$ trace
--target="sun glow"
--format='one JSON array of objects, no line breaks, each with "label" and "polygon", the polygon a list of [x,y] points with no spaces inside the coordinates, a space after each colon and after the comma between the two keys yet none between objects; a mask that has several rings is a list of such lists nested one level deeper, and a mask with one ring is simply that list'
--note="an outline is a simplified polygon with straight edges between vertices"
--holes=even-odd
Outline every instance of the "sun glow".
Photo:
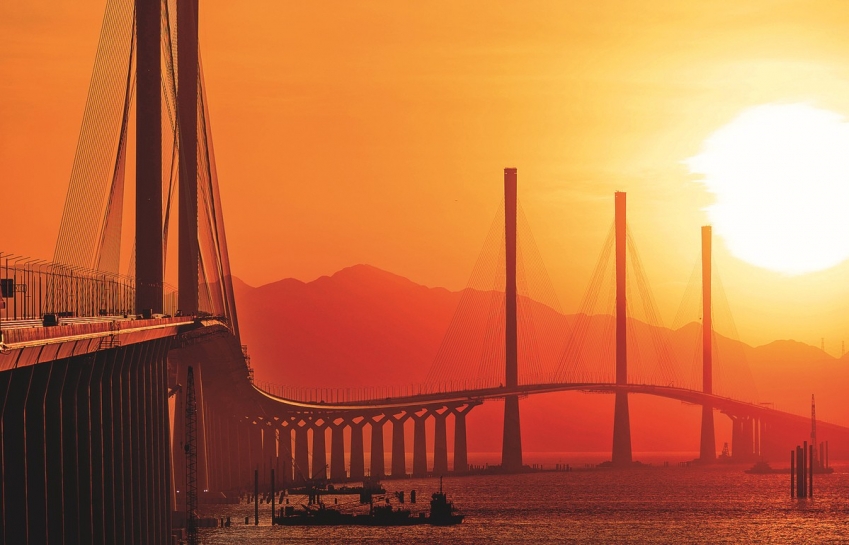
[{"label": "sun glow", "polygon": [[849,126],[841,115],[804,104],[772,104],[751,108],[711,135],[705,142],[701,154],[686,161],[692,172],[704,176],[700,181],[717,199],[707,210],[715,233],[722,237],[733,254],[748,263],[788,274],[800,274],[829,268],[849,258]]}]

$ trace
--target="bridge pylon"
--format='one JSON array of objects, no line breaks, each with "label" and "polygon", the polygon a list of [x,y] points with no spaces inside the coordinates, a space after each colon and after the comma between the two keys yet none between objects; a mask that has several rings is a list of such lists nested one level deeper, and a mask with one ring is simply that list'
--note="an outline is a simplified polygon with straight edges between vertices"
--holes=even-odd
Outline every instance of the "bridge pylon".
[{"label": "bridge pylon", "polygon": [[[627,385],[627,345],[626,262],[626,192],[615,192],[615,261],[616,295],[615,337],[616,341],[616,371],[615,380],[617,385]],[[612,462],[614,466],[624,467],[632,465],[632,454],[629,409],[627,393],[623,391],[617,391],[615,395],[615,406],[612,455]]]},{"label": "bridge pylon", "polygon": [[[514,389],[518,384],[517,323],[516,247],[517,237],[517,168],[504,168],[505,215],[505,254],[506,258],[505,315],[505,350],[506,358],[505,387]],[[509,472],[519,471],[523,468],[518,395],[509,395],[505,399],[502,457],[502,470]]]},{"label": "bridge pylon", "polygon": [[[712,247],[712,226],[703,226],[701,231],[702,253],[702,286],[703,308],[703,393],[712,395],[712,338],[713,334],[712,323],[711,287],[712,277],[711,261]],[[700,455],[699,460],[703,463],[716,462],[715,433],[713,408],[710,403],[704,403],[702,409]]]}]

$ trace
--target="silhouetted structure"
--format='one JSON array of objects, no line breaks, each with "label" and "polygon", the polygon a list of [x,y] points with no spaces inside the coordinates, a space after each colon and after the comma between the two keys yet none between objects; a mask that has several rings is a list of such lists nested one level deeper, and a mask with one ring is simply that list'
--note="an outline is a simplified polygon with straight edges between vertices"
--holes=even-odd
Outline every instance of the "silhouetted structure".
[{"label": "silhouetted structure", "polygon": [[[507,388],[515,388],[518,384],[517,312],[516,263],[517,172],[516,168],[504,168],[506,277],[505,302],[506,307],[505,316],[505,358],[505,384]],[[502,468],[506,471],[513,472],[522,469],[522,452],[518,395],[505,396],[503,443],[502,452]]]},{"label": "silhouetted structure", "polygon": [[[615,192],[615,236],[616,320],[616,373],[615,380],[617,385],[627,385],[627,345],[626,258],[626,192]],[[615,467],[629,466],[632,462],[632,455],[629,410],[627,393],[618,391],[615,395],[614,429],[613,434],[612,462]]]},{"label": "silhouetted structure", "polygon": [[[703,318],[702,322],[703,370],[703,393],[712,395],[712,339],[713,335],[711,293],[711,256],[712,250],[711,246],[712,230],[711,226],[703,226],[701,231],[702,249],[702,298]],[[713,408],[708,402],[702,405],[702,416],[700,450],[700,461],[704,463],[714,462],[716,458],[714,421]]]}]

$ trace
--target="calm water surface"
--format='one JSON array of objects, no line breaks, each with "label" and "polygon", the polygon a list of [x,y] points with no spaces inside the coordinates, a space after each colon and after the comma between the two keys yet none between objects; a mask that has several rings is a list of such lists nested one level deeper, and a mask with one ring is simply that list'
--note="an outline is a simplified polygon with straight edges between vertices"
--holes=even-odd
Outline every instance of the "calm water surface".
[{"label": "calm water surface", "polygon": [[[208,506],[207,515],[231,515],[234,525],[229,528],[201,530],[203,544],[252,543],[402,543],[407,544],[584,543],[849,543],[849,466],[838,466],[832,475],[815,476],[815,499],[802,501],[789,499],[789,475],[746,475],[743,466],[687,468],[675,467],[652,467],[629,471],[603,470],[529,474],[518,476],[481,476],[445,478],[444,488],[466,518],[464,524],[446,529],[426,526],[387,528],[349,527],[302,528],[270,526],[270,506],[260,504],[260,526],[253,526],[253,505]],[[427,509],[430,493],[438,488],[438,479],[385,480],[384,484],[389,492],[416,489],[420,500],[412,509]],[[244,516],[251,516],[251,525],[244,525]],[[347,504],[355,498],[338,497]],[[298,504],[303,499],[292,497],[291,503]]]}]

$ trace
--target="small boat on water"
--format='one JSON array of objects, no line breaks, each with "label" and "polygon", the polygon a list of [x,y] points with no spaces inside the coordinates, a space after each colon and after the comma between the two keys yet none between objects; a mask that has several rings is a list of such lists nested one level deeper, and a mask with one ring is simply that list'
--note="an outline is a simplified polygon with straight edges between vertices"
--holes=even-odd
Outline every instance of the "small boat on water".
[{"label": "small boat on water", "polygon": [[745,470],[745,473],[750,474],[766,474],[785,473],[788,471],[785,469],[774,469],[764,460],[760,460],[749,469]]},{"label": "small boat on water", "polygon": [[409,509],[393,508],[392,504],[376,505],[371,501],[368,514],[346,513],[334,508],[327,507],[323,502],[319,502],[315,508],[303,504],[301,509],[297,509],[293,506],[285,506],[274,519],[274,524],[293,526],[331,526],[350,525],[373,526],[396,526],[427,525],[446,526],[460,524],[464,519],[464,515],[458,513],[452,502],[448,501],[440,480],[440,491],[432,494],[429,513],[422,512],[414,514]]}]

